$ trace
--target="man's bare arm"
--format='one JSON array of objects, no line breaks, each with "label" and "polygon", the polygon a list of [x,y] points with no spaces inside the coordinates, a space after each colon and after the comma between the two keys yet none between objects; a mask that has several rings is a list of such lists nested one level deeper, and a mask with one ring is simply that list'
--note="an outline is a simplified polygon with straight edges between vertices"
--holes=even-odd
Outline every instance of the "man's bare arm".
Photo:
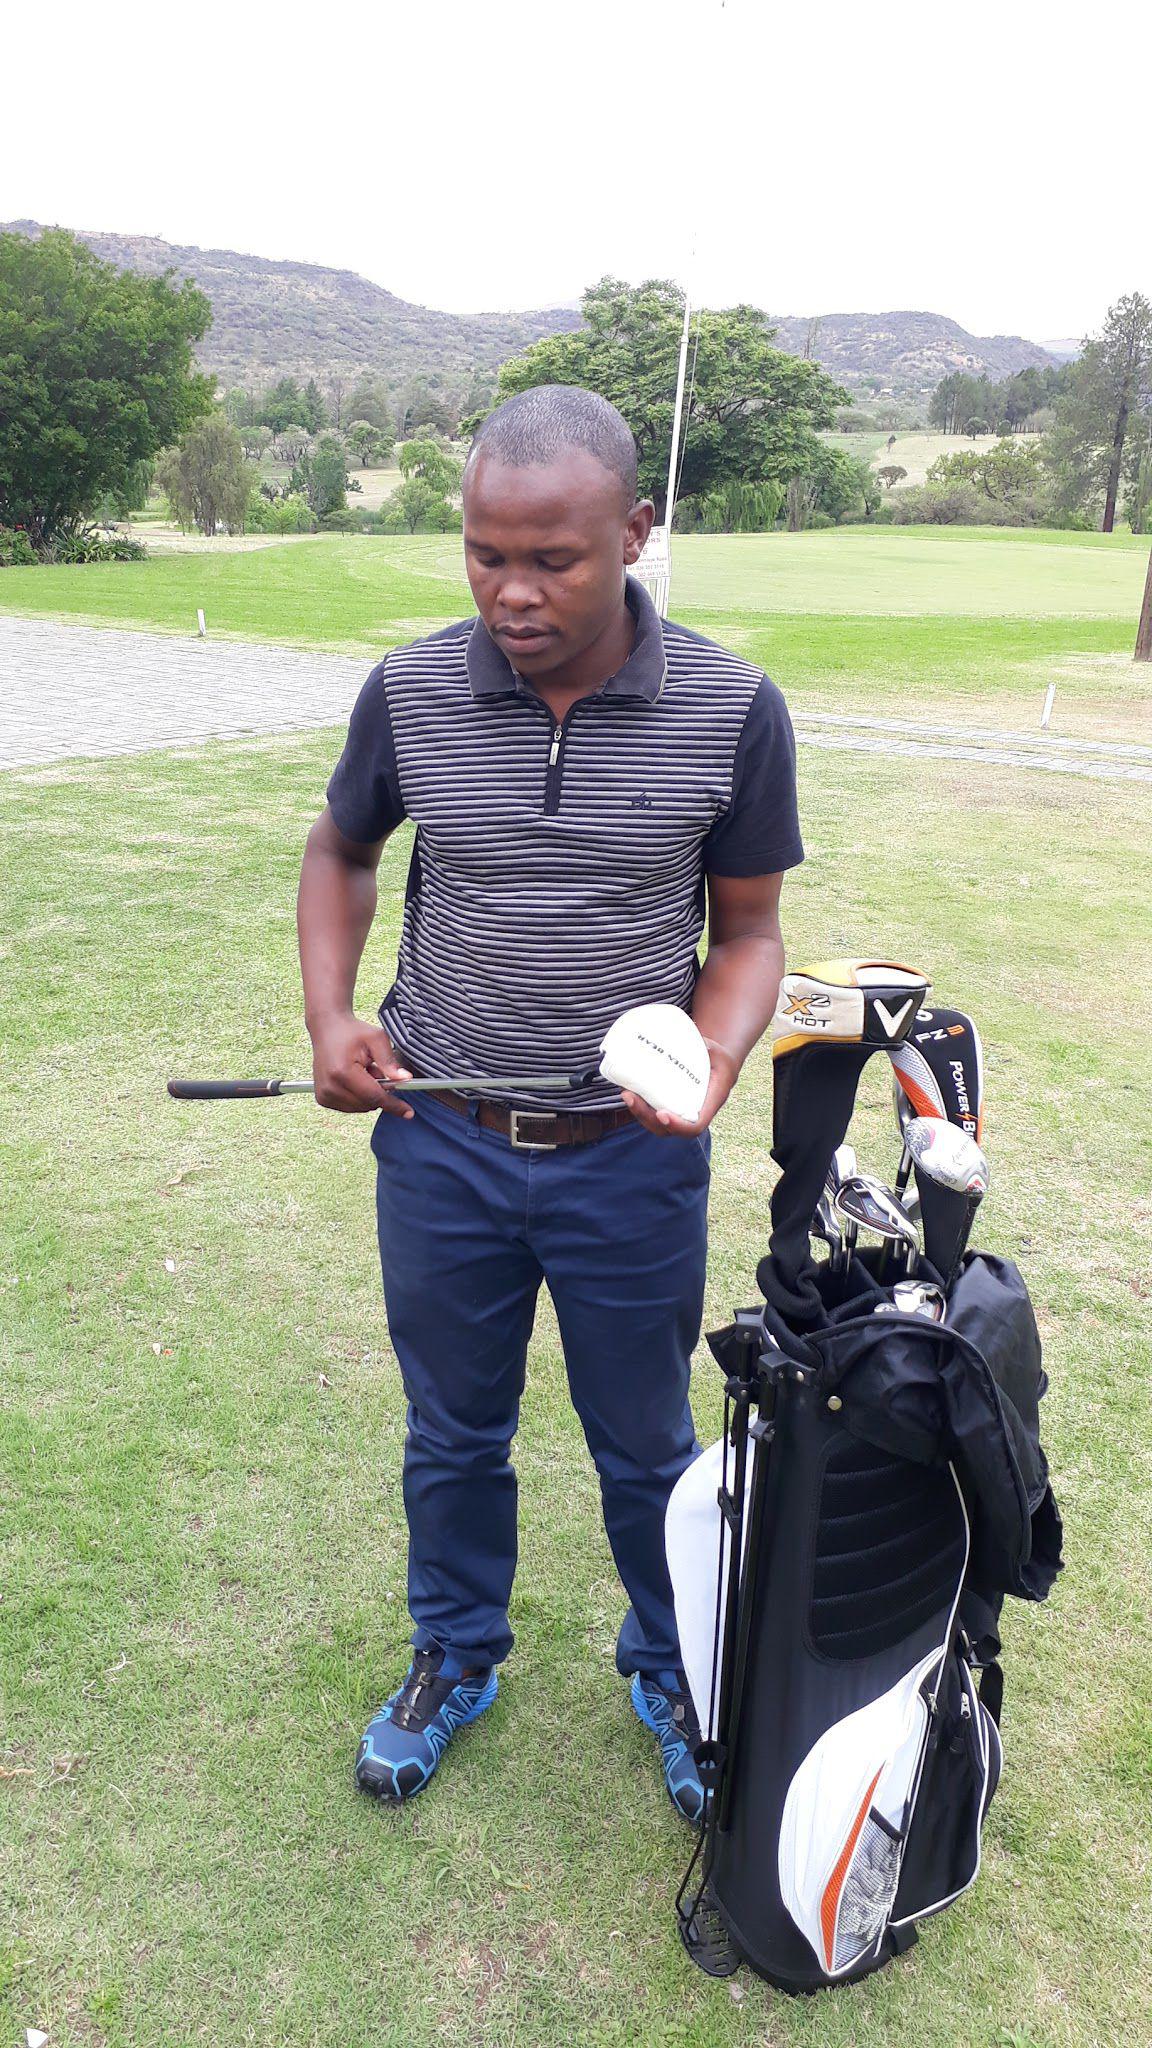
[{"label": "man's bare arm", "polygon": [[709,949],[693,996],[692,1017],[710,1050],[711,1078],[700,1117],[694,1124],[653,1109],[640,1098],[626,1093],[623,1099],[646,1128],[675,1135],[703,1130],[728,1097],[749,1052],[765,1031],[773,1014],[784,969],[784,949],[779,920],[782,873],[751,877],[709,876]]},{"label": "man's bare arm", "polygon": [[297,925],[306,1025],[313,1044],[313,1074],[317,1100],[324,1106],[351,1112],[387,1110],[405,1117],[413,1115],[406,1103],[381,1085],[384,1080],[412,1078],[397,1062],[387,1032],[356,1017],[354,1007],[357,974],[377,905],[376,872],[384,841],[366,844],[350,840],[339,830],[327,806],[309,832],[302,864],[297,903]]}]

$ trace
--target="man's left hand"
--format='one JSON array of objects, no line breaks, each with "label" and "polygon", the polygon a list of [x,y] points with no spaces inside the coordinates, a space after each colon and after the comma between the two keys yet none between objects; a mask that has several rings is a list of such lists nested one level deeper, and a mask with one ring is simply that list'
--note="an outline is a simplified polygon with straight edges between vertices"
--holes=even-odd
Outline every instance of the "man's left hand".
[{"label": "man's left hand", "polygon": [[699,1117],[693,1121],[685,1120],[665,1110],[657,1110],[633,1091],[622,1091],[622,1102],[645,1128],[657,1135],[678,1136],[698,1136],[705,1130],[728,1097],[739,1075],[739,1065],[732,1054],[716,1041],[705,1038],[710,1064],[710,1077],[706,1095]]}]

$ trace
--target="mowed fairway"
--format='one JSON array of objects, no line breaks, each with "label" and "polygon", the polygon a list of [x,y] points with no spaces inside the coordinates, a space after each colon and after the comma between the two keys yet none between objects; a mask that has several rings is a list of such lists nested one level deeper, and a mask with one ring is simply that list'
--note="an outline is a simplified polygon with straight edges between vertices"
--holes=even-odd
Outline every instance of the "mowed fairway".
[{"label": "mowed fairway", "polygon": [[[1048,682],[1059,685],[1054,734],[1138,739],[1150,721],[1152,674],[1130,660],[1149,546],[1143,539],[998,530],[860,527],[797,535],[691,536],[675,542],[674,616],[764,665],[798,706],[945,719],[979,714],[987,723],[1036,729]],[[0,609],[194,635],[197,608],[205,608],[210,633],[362,654],[369,663],[393,644],[427,633],[472,610],[459,536],[395,538],[325,537],[251,552],[168,555],[141,564],[4,571],[0,576]]]},{"label": "mowed fairway", "polygon": [[[985,1032],[993,1183],[979,1235],[1020,1263],[1035,1297],[1051,1376],[1044,1431],[1068,1533],[1067,1569],[1045,1608],[1006,1610],[1005,1768],[977,1889],[880,1978],[809,2001],[787,2001],[744,1973],[739,1998],[691,1969],[676,1937],[672,1903],[692,1842],[664,1795],[653,1739],[634,1720],[611,1654],[623,1607],[547,1301],[538,1315],[518,1443],[522,1549],[512,1616],[517,1640],[495,1709],[459,1739],[430,1792],[398,1815],[357,1800],[348,1781],[357,1735],[406,1659],[403,1396],[384,1321],[373,1233],[369,1125],[295,1101],[194,1108],[165,1097],[168,1074],[304,1071],[292,908],[301,845],[342,736],[333,731],[0,776],[0,1079],[4,1092],[0,1442],[0,2033],[42,2027],[56,2048],[172,2048],[250,2040],[266,2048],[410,2048],[470,2040],[495,2048],[921,2048],[1144,2048],[1152,2034],[1152,1637],[1146,1585],[1152,1530],[1151,1093],[1144,1040],[1151,811],[1147,784],[1097,784],[982,765],[800,751],[808,862],[786,886],[785,929],[792,963],[853,951],[919,963]],[[869,609],[864,574],[902,534],[801,537],[854,592],[841,611],[758,606],[753,577],[732,609],[683,550],[681,617],[765,659],[796,702],[937,711],[936,678],[986,723],[1029,701],[1044,661],[1090,677],[1066,689],[1096,729],[1125,732],[1143,548],[1051,545],[1068,560],[1068,610],[885,618]],[[467,608],[450,543],[331,542],[106,571],[3,572],[0,603],[111,618],[184,631],[197,577],[216,575],[215,610],[234,632],[371,651]],[[753,1298],[771,1188],[769,1060],[759,1050],[716,1126],[707,1329]],[[410,841],[406,829],[387,847],[359,1007],[368,1012],[390,981]],[[886,1087],[869,1074],[857,1134],[862,1159],[883,1174],[896,1165]],[[720,1429],[721,1378],[701,1343],[692,1394],[702,1441]],[[718,578],[772,550],[775,539],[712,545]],[[1038,542],[1014,536],[1024,590]]]}]

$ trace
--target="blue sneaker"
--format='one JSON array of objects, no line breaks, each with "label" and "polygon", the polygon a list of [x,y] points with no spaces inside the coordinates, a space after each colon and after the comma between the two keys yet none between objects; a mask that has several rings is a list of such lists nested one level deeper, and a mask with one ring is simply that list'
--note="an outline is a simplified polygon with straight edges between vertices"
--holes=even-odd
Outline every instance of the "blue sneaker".
[{"label": "blue sneaker", "polygon": [[705,1796],[693,1756],[702,1735],[683,1669],[655,1673],[636,1673],[632,1679],[631,1699],[634,1710],[644,1725],[654,1731],[659,1739],[667,1789],[677,1811],[693,1825],[699,1827],[703,1822]]},{"label": "blue sneaker", "polygon": [[370,1722],[358,1750],[353,1777],[358,1788],[388,1803],[400,1803],[422,1791],[432,1776],[456,1729],[476,1719],[496,1698],[498,1679],[495,1666],[468,1676],[439,1676],[445,1650],[439,1646],[415,1650],[407,1677]]}]

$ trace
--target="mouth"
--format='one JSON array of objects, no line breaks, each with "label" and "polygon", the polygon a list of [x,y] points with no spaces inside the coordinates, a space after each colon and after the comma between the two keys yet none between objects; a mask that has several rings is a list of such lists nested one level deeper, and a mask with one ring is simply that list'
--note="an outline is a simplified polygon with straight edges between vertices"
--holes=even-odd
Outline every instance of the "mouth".
[{"label": "mouth", "polygon": [[504,628],[496,628],[496,636],[501,644],[521,654],[538,650],[556,636],[550,629]]}]

